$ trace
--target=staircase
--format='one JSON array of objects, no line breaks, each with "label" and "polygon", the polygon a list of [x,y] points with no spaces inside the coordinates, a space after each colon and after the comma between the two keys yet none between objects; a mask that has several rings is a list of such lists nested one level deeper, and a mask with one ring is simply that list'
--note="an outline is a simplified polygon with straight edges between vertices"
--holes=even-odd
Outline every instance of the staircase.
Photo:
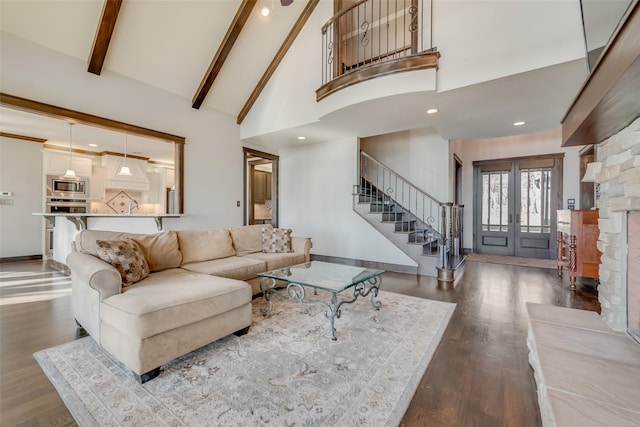
[{"label": "staircase", "polygon": [[360,157],[360,183],[354,186],[354,211],[418,264],[418,274],[435,277],[444,281],[453,281],[462,271],[464,259],[462,251],[462,207],[451,203],[442,203],[418,188],[392,170],[362,151]]}]

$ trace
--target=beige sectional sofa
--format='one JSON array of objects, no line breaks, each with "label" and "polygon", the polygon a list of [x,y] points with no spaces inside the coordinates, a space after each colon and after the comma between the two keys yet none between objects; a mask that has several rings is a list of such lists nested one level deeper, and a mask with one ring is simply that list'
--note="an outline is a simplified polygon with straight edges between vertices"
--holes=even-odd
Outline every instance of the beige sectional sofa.
[{"label": "beige sectional sofa", "polygon": [[[247,332],[251,322],[251,296],[259,292],[258,273],[310,261],[311,240],[307,238],[291,237],[291,252],[279,253],[263,253],[262,230],[272,226],[256,225],[210,230],[168,231],[152,234],[140,234],[93,230],[82,230],[75,238],[75,250],[66,258],[72,279],[72,308],[76,321],[103,347],[132,370],[139,381],[144,382],[158,375],[162,364],[232,333],[239,335]],[[150,272],[147,276],[124,288],[122,273],[109,263],[99,258],[97,241],[133,241],[145,256]]]}]

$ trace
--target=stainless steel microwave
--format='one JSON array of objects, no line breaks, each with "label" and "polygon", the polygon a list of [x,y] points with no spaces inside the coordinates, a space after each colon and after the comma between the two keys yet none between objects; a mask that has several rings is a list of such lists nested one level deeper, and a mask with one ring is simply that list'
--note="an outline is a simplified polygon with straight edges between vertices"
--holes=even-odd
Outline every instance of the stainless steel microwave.
[{"label": "stainless steel microwave", "polygon": [[88,177],[79,177],[75,179],[59,176],[47,175],[47,198],[54,198],[77,199],[88,199],[90,190],[89,179]]}]

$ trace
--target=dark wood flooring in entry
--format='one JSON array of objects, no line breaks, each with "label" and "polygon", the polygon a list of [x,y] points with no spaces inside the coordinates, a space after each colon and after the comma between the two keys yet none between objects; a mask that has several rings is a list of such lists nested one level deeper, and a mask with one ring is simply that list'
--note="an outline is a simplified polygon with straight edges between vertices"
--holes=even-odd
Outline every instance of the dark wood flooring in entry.
[{"label": "dark wood flooring in entry", "polygon": [[[382,289],[409,295],[457,303],[457,307],[441,342],[402,421],[401,426],[541,426],[532,370],[528,364],[526,343],[527,321],[525,302],[534,302],[599,311],[597,297],[592,287],[580,287],[574,292],[569,290],[568,279],[559,282],[555,270],[468,262],[463,277],[454,285],[439,285],[434,279],[396,273],[384,273]],[[0,297],[2,301],[0,308],[0,426],[76,425],[56,392],[32,356],[36,351],[75,339],[75,325],[70,309],[70,296],[64,292],[64,277],[52,271],[42,262],[0,264]],[[37,280],[26,278],[23,286],[7,285],[9,273],[13,276],[21,273],[34,273]],[[40,297],[44,300],[27,302]],[[57,292],[63,296],[52,298]]]}]

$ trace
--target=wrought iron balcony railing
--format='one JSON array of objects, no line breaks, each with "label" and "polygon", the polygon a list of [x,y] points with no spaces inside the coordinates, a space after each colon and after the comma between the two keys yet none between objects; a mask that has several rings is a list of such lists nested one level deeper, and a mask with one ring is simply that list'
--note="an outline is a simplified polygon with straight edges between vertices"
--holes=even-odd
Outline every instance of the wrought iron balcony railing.
[{"label": "wrought iron balcony railing", "polygon": [[[356,0],[331,18],[322,28],[323,55],[322,60],[322,86],[317,93],[319,99],[342,87],[383,74],[408,68],[412,69],[437,66],[437,54],[431,45],[431,0]],[[431,55],[421,55],[428,60],[401,63],[396,67],[386,67],[377,71],[371,69],[377,66],[420,55],[428,52]],[[336,87],[325,87],[338,78],[363,70],[370,70],[365,75],[361,75],[353,81],[346,81]]]}]

